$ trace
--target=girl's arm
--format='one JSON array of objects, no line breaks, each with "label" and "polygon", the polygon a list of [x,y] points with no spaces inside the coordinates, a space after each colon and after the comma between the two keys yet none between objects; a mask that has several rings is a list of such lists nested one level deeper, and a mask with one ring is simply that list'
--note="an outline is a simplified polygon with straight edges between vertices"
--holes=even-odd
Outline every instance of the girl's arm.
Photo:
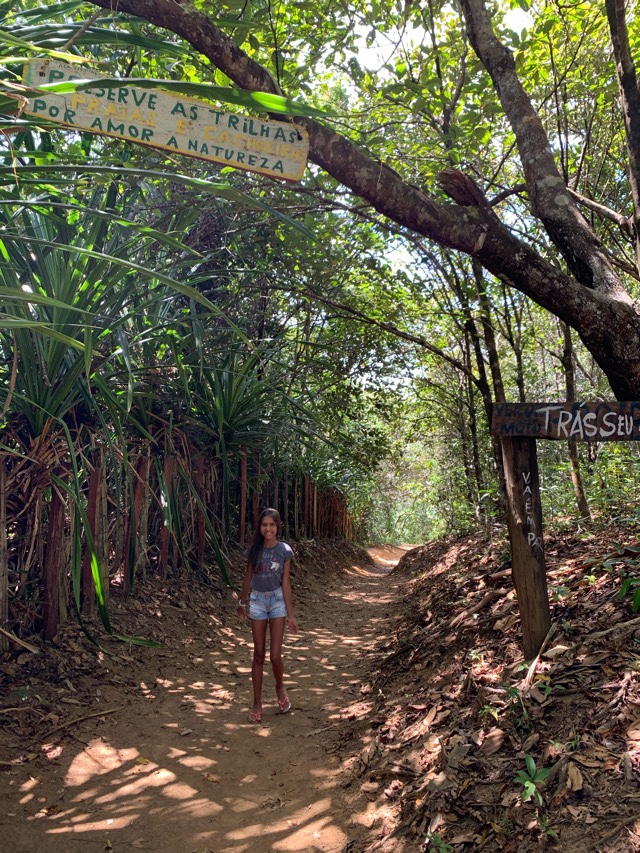
[{"label": "girl's arm", "polygon": [[247,616],[247,605],[250,592],[253,573],[253,567],[248,562],[246,569],[239,601],[238,606],[238,617],[244,620]]},{"label": "girl's arm", "polygon": [[289,628],[292,633],[297,633],[298,627],[297,620],[294,614],[293,608],[291,583],[290,574],[290,566],[291,560],[288,560],[284,563],[282,588],[288,616]]}]

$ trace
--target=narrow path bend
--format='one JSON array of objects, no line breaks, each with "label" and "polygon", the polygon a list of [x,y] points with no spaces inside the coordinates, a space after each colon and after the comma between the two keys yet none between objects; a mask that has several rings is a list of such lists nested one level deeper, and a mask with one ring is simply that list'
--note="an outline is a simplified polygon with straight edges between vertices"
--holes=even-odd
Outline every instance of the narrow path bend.
[{"label": "narrow path bend", "polygon": [[265,673],[263,725],[248,723],[251,647],[249,626],[236,624],[228,610],[225,627],[211,623],[211,638],[190,633],[188,621],[177,649],[148,652],[144,665],[132,670],[129,682],[118,672],[103,690],[103,706],[123,705],[118,680],[135,687],[128,705],[101,719],[90,719],[61,745],[29,765],[0,776],[0,849],[17,853],[91,853],[148,851],[152,853],[276,853],[280,851],[340,853],[350,841],[365,839],[376,816],[365,797],[346,798],[338,753],[345,720],[356,720],[367,711],[367,699],[361,692],[376,644],[386,633],[398,591],[393,580],[387,577],[403,550],[373,550],[374,567],[351,566],[324,587],[320,577],[299,598],[300,635],[285,637],[287,683],[294,710],[288,715],[278,714],[270,671]]}]

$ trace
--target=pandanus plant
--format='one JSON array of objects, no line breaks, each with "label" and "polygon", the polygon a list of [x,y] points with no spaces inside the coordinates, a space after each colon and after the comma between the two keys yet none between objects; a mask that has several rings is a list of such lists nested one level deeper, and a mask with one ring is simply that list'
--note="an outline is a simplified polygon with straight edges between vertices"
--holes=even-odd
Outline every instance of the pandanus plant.
[{"label": "pandanus plant", "polygon": [[[137,318],[160,303],[166,308],[179,293],[178,305],[198,306],[198,322],[221,311],[179,275],[158,270],[158,247],[190,257],[178,237],[132,221],[121,209],[119,187],[167,186],[167,181],[274,214],[309,236],[307,230],[228,184],[176,172],[174,162],[167,169],[140,164],[149,155],[78,133],[67,139],[44,120],[31,118],[21,111],[29,92],[19,87],[22,62],[33,57],[73,60],[96,60],[109,64],[109,73],[118,74],[134,55],[142,73],[184,78],[170,63],[163,67],[161,57],[186,58],[189,53],[179,44],[148,39],[141,31],[126,29],[116,13],[85,23],[82,3],[71,2],[33,9],[21,3],[0,5],[0,58],[8,70],[0,84],[0,354],[7,369],[0,379],[2,480],[9,500],[5,516],[13,519],[10,540],[17,547],[11,567],[14,587],[29,591],[37,611],[44,572],[45,634],[53,633],[61,604],[57,596],[68,565],[72,567],[73,593],[80,609],[82,530],[90,555],[90,566],[103,622],[109,630],[106,596],[97,557],[84,486],[85,472],[103,447],[127,467],[127,428],[149,438],[137,379],[150,365],[134,342]],[[306,108],[269,95],[263,104],[257,94],[193,83],[193,79],[172,82],[185,94],[225,100],[272,112],[307,112]],[[212,394],[213,410],[202,419],[210,425],[214,420],[228,496],[229,429],[218,430],[225,384],[207,379],[188,401]],[[162,507],[173,505],[166,487]],[[68,555],[59,545],[63,540],[71,543]],[[154,254],[145,254],[144,245],[154,244]],[[45,519],[48,526],[45,550],[43,532]],[[158,86],[158,81],[141,81],[141,85]],[[164,468],[158,475],[162,484],[167,477]],[[0,575],[8,572],[7,564],[0,566]],[[153,339],[151,326],[142,331]],[[240,429],[251,441],[251,430]]]},{"label": "pandanus plant", "polygon": [[[55,633],[61,601],[58,595],[67,557],[72,569],[73,591],[79,609],[80,601],[81,529],[91,552],[92,575],[103,623],[110,630],[106,608],[106,595],[86,514],[82,469],[87,461],[85,447],[101,445],[127,463],[124,427],[132,424],[131,407],[137,369],[131,344],[131,316],[139,316],[141,295],[152,313],[154,304],[167,304],[169,290],[183,294],[219,315],[218,311],[194,289],[160,273],[155,274],[131,259],[144,253],[144,243],[133,227],[125,228],[121,220],[114,229],[109,208],[115,200],[113,187],[95,190],[87,206],[46,196],[32,202],[0,198],[0,354],[8,368],[0,378],[0,402],[4,416],[0,452],[7,469],[8,518],[22,518],[11,534],[16,545],[14,584],[25,589],[43,583],[45,635]],[[45,507],[48,525],[44,566],[38,566],[36,542]],[[157,246],[173,240],[158,233],[145,234]],[[67,497],[72,505],[70,528],[66,515]],[[71,552],[66,554],[62,543],[71,541]]]}]

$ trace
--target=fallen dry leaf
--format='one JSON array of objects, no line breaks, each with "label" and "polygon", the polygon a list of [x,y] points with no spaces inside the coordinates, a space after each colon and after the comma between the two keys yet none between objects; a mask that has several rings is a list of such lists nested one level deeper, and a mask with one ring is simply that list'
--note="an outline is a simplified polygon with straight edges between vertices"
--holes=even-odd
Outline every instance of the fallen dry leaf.
[{"label": "fallen dry leaf", "polygon": [[542,704],[547,701],[548,697],[541,692],[535,683],[529,690],[529,695],[533,698],[539,703]]},{"label": "fallen dry leaf", "polygon": [[570,647],[565,645],[557,645],[547,650],[542,654],[542,657],[547,658],[553,659],[569,651]]},{"label": "fallen dry leaf", "polygon": [[504,618],[499,619],[495,622],[493,626],[493,630],[500,631],[506,631],[510,629],[516,622],[518,618],[514,613]]},{"label": "fallen dry leaf", "polygon": [[500,750],[503,744],[505,736],[505,732],[501,729],[497,727],[493,727],[487,734],[481,748],[481,752],[485,755],[489,756],[494,754]]},{"label": "fallen dry leaf", "polygon": [[609,651],[604,651],[598,653],[590,654],[578,659],[581,664],[587,666],[591,666],[596,665],[611,656]]},{"label": "fallen dry leaf", "polygon": [[582,790],[583,786],[583,778],[579,769],[575,763],[569,762],[567,770],[567,786],[569,790],[576,791]]}]

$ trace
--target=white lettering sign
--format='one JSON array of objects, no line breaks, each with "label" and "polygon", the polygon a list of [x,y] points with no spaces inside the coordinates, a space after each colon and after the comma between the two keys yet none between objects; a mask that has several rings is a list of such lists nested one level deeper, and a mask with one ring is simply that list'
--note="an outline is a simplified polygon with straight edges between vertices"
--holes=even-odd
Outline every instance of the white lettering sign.
[{"label": "white lettering sign", "polygon": [[[632,435],[634,428],[634,420],[633,415],[613,412],[606,412],[602,417],[601,426],[596,426],[596,413],[581,410],[571,411],[564,409],[557,404],[538,408],[536,411],[544,415],[544,429],[551,437],[560,439],[577,438],[581,439],[596,438],[604,439],[613,436],[622,439]],[[551,419],[553,412],[557,412],[557,418]]]},{"label": "white lettering sign", "polygon": [[[64,95],[42,92],[31,98],[25,112],[76,129],[125,139],[149,146],[291,181],[299,181],[305,170],[309,145],[308,135],[304,129],[288,123],[226,113],[203,101],[173,95],[169,92],[132,87],[107,88],[97,87]],[[49,83],[78,79],[97,79],[96,75],[63,63],[46,60],[33,60],[25,65],[23,75],[25,85],[34,88]]]}]

